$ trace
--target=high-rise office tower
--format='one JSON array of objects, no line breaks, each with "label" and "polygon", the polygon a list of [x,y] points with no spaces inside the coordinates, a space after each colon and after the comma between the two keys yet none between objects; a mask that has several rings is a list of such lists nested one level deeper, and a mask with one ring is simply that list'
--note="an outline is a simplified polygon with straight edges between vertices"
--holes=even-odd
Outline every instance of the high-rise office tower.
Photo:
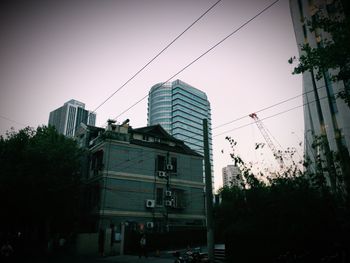
[{"label": "high-rise office tower", "polygon": [[176,138],[183,141],[191,148],[204,156],[203,139],[203,119],[208,119],[209,142],[211,165],[212,163],[212,144],[211,121],[211,113],[210,104],[205,93],[180,80],[176,80],[172,82],[162,83],[154,85],[149,92],[148,103],[148,125],[160,124],[164,129]]},{"label": "high-rise office tower", "polygon": [[[327,152],[340,152],[340,149],[350,149],[350,108],[343,100],[336,95],[345,90],[349,84],[342,81],[333,82],[330,76],[337,71],[325,70],[321,79],[316,79],[316,71],[310,71],[304,72],[302,77],[303,83],[303,87],[305,142],[305,155],[315,164],[315,159],[320,154],[324,156],[325,152],[322,153],[321,147],[312,148],[311,146],[317,136],[322,136],[327,139],[326,142]],[[290,0],[290,7],[296,39],[299,50],[299,55],[303,54],[301,47],[302,44],[308,44],[314,48],[322,46],[324,40],[332,38],[329,34],[321,29],[310,32],[307,22],[317,20],[318,16],[321,15],[330,18],[340,15],[341,1],[337,0],[330,1],[322,0]],[[316,167],[310,166],[312,173]],[[331,179],[328,177],[330,186],[332,184]]]},{"label": "high-rise office tower", "polygon": [[59,133],[69,137],[74,137],[77,128],[79,127],[80,123],[91,125],[95,125],[96,118],[96,114],[89,111],[85,109],[85,104],[81,102],[75,100],[71,100],[67,102],[62,106],[51,112],[50,112],[48,124],[55,127]]},{"label": "high-rise office tower", "polygon": [[239,167],[238,167],[234,165],[227,165],[226,167],[222,168],[223,185],[224,187],[227,186],[227,187],[234,186],[241,188],[243,188],[244,181],[241,175],[241,171],[240,171]]}]

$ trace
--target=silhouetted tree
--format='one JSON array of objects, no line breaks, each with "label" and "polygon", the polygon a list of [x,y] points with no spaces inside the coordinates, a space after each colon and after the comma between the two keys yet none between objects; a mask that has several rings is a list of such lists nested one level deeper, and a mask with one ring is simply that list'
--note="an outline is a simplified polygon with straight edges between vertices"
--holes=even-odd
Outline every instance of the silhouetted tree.
[{"label": "silhouetted tree", "polygon": [[345,229],[343,225],[348,216],[341,214],[336,198],[322,180],[321,183],[296,169],[286,169],[287,173],[282,172],[273,176],[257,177],[235,152],[233,147],[237,144],[232,138],[227,138],[233,148],[231,156],[235,164],[240,166],[245,184],[244,187],[224,187],[219,192],[222,202],[215,207],[216,239],[226,243],[227,262],[319,262],[328,260],[333,257],[338,262],[344,262],[345,256],[339,255],[346,250],[347,243]]},{"label": "silhouetted tree", "polygon": [[2,211],[0,219],[0,231],[6,231],[10,233],[21,232],[28,244],[36,245],[37,248],[39,244],[44,245],[51,234],[56,233],[69,233],[74,229],[78,211],[78,204],[80,180],[80,159],[81,153],[75,141],[57,133],[53,127],[47,127],[43,126],[36,129],[26,128],[17,132],[11,131],[4,137],[0,136],[0,196]]}]

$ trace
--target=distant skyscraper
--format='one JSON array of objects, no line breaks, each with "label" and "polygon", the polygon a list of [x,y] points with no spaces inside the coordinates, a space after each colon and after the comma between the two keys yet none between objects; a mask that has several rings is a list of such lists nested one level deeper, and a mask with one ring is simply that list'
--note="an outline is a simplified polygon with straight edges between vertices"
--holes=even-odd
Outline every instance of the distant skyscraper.
[{"label": "distant skyscraper", "polygon": [[223,186],[228,186],[226,187],[235,186],[236,186],[240,188],[244,187],[241,185],[244,183],[242,178],[240,169],[236,166],[233,165],[229,165],[221,169],[222,170]]},{"label": "distant skyscraper", "polygon": [[211,113],[210,104],[205,93],[180,80],[176,80],[172,82],[162,83],[154,85],[149,92],[148,103],[148,125],[160,124],[164,129],[176,138],[185,142],[188,146],[202,155],[204,155],[203,142],[203,119],[207,119],[208,121],[210,156],[212,165],[212,143],[211,120]]},{"label": "distant skyscraper", "polygon": [[[349,84],[342,81],[335,82],[331,81],[331,71],[325,71],[322,79],[318,80],[315,72],[308,71],[303,73],[304,128],[305,128],[305,154],[311,161],[315,161],[315,157],[320,154],[320,147],[316,148],[311,147],[314,140],[315,136],[324,136],[327,140],[330,151],[339,152],[340,148],[345,148],[350,149],[350,109],[343,100],[336,95],[345,89]],[[331,38],[329,34],[320,29],[310,32],[308,29],[307,21],[311,21],[316,20],[321,11],[323,16],[332,18],[339,15],[341,1],[332,1],[320,0],[316,1],[304,0],[290,0],[290,6],[297,44],[299,49],[299,54],[302,55],[301,44],[308,44],[314,48],[320,46],[324,40]],[[311,167],[312,171],[315,168]]]},{"label": "distant skyscraper", "polygon": [[73,137],[75,134],[75,132],[78,127],[80,123],[91,125],[95,125],[96,118],[96,114],[89,111],[85,109],[85,104],[75,100],[71,100],[66,102],[63,106],[51,112],[49,116],[49,122],[48,124],[55,127],[59,133],[66,135],[64,136]]}]

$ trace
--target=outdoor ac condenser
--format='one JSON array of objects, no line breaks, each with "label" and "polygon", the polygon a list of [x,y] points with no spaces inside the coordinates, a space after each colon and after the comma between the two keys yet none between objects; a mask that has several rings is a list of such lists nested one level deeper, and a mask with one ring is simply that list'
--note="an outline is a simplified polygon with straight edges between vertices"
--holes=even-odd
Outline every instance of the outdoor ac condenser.
[{"label": "outdoor ac condenser", "polygon": [[146,207],[149,208],[154,208],[155,206],[155,200],[147,199],[146,202]]}]

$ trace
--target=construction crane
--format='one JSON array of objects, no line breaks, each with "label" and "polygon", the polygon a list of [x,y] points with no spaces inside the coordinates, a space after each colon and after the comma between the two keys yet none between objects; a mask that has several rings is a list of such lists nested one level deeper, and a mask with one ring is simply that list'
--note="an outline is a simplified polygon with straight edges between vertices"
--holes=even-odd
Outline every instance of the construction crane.
[{"label": "construction crane", "polygon": [[249,116],[256,121],[255,122],[257,125],[267,144],[271,150],[275,158],[279,164],[281,168],[284,168],[285,166],[282,156],[282,152],[277,150],[268,133],[262,122],[258,117],[256,113],[249,114]]}]

